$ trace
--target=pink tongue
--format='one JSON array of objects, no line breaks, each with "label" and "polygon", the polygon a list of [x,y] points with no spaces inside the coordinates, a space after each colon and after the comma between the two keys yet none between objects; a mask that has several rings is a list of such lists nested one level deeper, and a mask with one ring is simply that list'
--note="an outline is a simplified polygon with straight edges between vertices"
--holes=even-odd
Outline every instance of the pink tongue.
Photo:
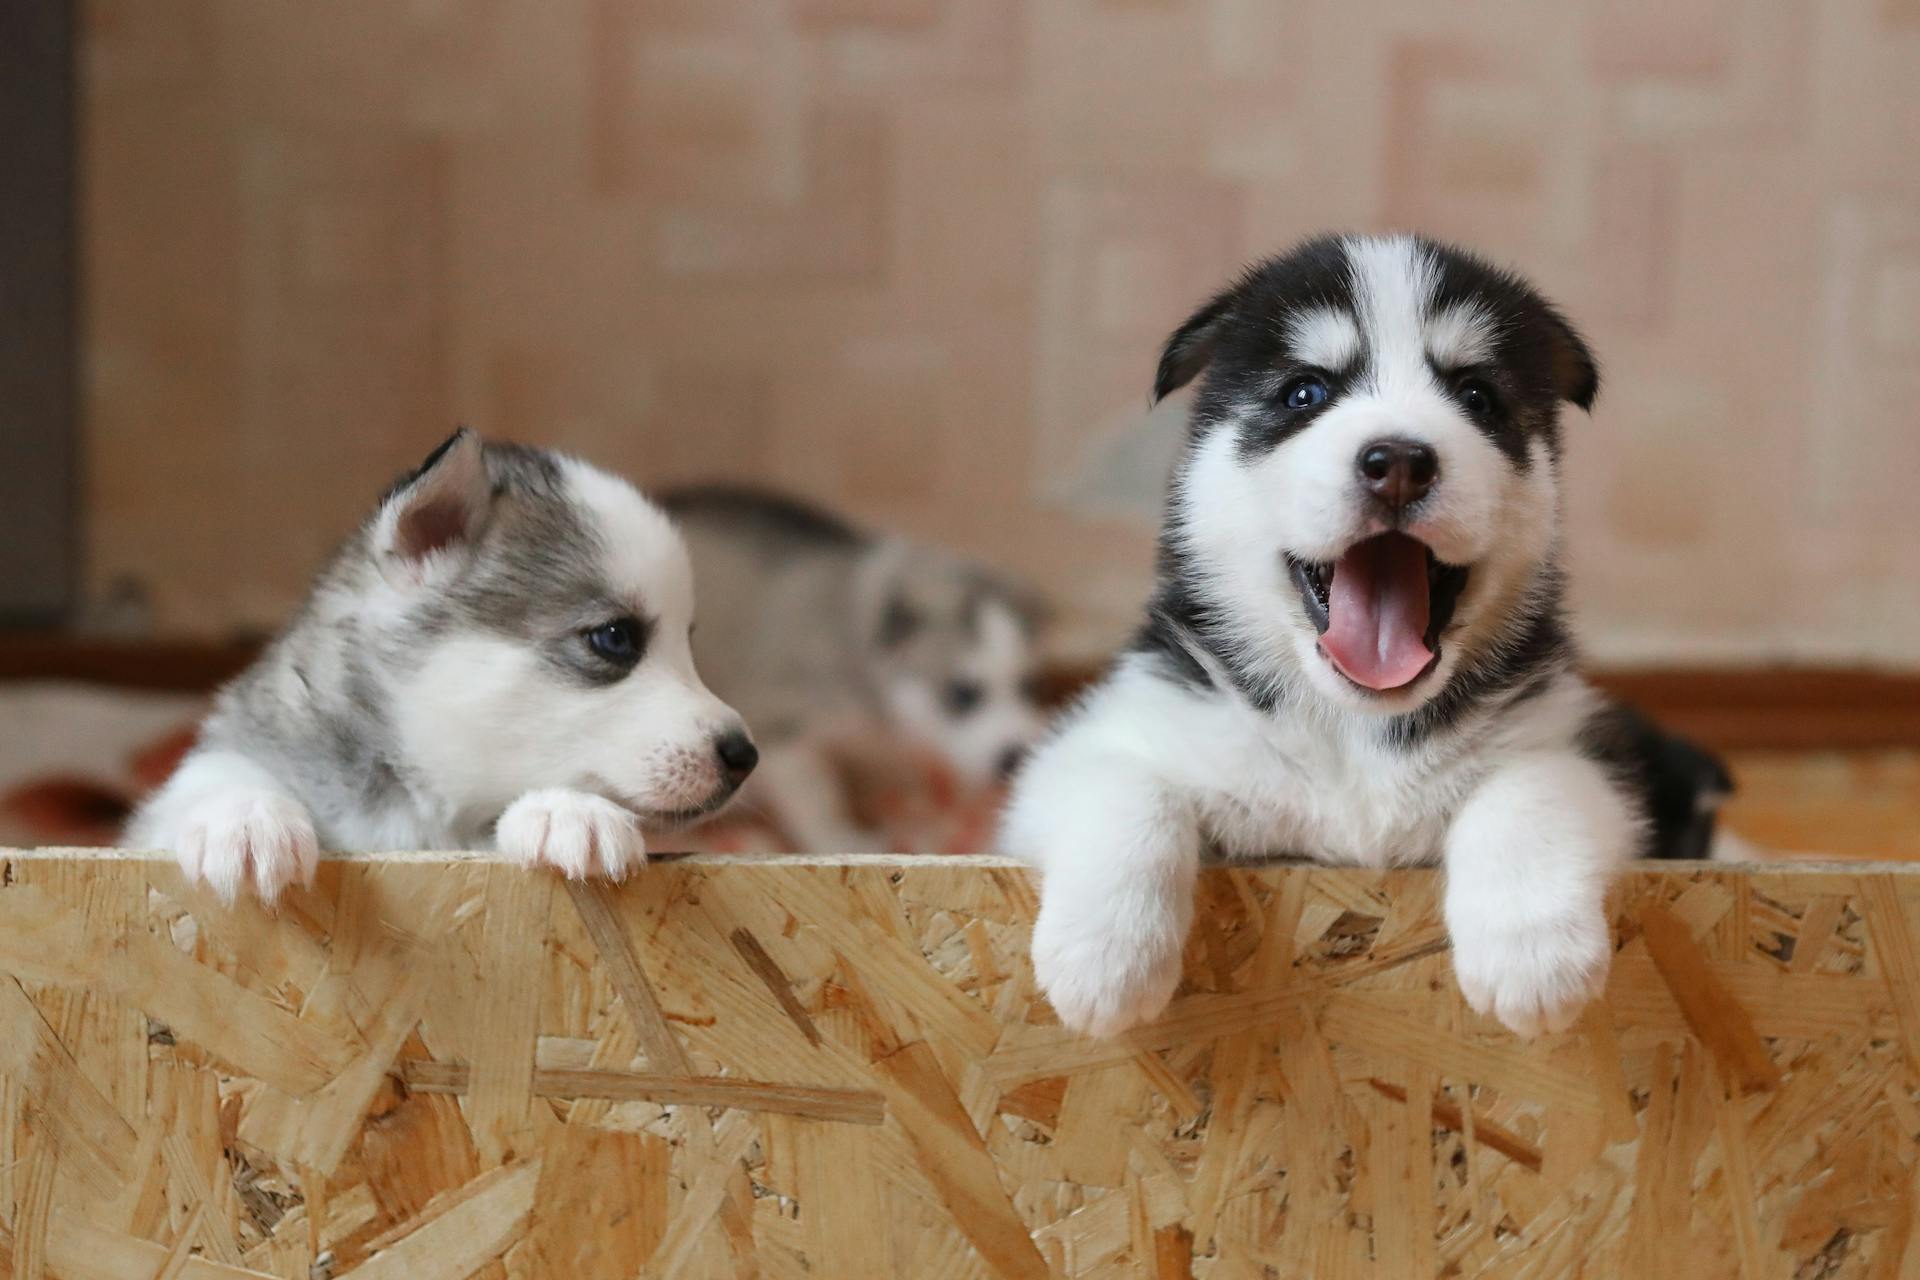
[{"label": "pink tongue", "polygon": [[1420,542],[1399,533],[1384,533],[1351,547],[1337,562],[1329,597],[1329,625],[1319,643],[1340,671],[1360,685],[1375,690],[1395,689],[1414,680],[1434,657],[1424,640],[1429,620],[1429,590],[1426,551]]}]

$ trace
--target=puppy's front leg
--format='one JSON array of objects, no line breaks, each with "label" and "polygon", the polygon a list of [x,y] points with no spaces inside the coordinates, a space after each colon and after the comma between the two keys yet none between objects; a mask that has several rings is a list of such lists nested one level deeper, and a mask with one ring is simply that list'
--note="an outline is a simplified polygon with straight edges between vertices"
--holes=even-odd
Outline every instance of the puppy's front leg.
[{"label": "puppy's front leg", "polygon": [[1638,818],[1596,764],[1569,752],[1529,754],[1503,763],[1472,794],[1454,820],[1447,837],[1445,911],[1458,983],[1469,1004],[1524,1036],[1564,1029],[1603,985],[1613,951],[1604,896],[1613,871],[1634,854],[1642,835]]},{"label": "puppy's front leg", "polygon": [[504,811],[495,828],[495,849],[525,865],[554,867],[572,880],[600,876],[617,881],[646,861],[646,845],[635,813],[600,796],[563,788],[546,788],[524,794]]},{"label": "puppy's front leg", "polygon": [[1135,760],[1079,746],[1070,734],[1044,746],[1020,779],[1008,811],[1002,842],[1007,850],[1040,866],[1041,900],[1031,948],[1036,979],[1065,1026],[1097,1035],[1111,1036],[1162,1012],[1181,977],[1181,953],[1191,922],[1200,843],[1197,821],[1176,791]]},{"label": "puppy's front leg", "polygon": [[271,904],[290,883],[312,884],[318,861],[318,841],[307,808],[267,769],[244,755],[211,747],[193,752],[131,821],[124,841],[135,848],[164,848],[174,853],[189,881],[205,880],[220,898],[231,905],[249,882],[260,900]]}]

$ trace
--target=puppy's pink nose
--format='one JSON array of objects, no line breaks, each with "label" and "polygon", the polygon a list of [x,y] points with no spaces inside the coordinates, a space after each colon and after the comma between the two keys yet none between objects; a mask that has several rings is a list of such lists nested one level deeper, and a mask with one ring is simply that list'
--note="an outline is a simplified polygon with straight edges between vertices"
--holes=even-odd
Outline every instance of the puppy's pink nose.
[{"label": "puppy's pink nose", "polygon": [[1374,441],[1363,448],[1356,462],[1363,484],[1390,509],[1397,512],[1424,497],[1438,477],[1439,461],[1434,450],[1425,444],[1400,439]]}]

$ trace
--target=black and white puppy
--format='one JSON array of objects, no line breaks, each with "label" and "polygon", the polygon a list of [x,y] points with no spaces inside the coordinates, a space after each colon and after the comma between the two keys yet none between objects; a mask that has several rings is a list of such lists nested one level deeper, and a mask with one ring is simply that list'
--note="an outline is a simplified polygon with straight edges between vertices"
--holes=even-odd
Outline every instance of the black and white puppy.
[{"label": "black and white puppy", "polygon": [[1466,253],[1414,237],[1321,238],[1253,268],[1179,327],[1165,346],[1154,390],[1160,398],[1204,373],[1166,505],[1156,590],[1134,644],[1020,774],[1002,832],[1004,847],[1041,867],[1044,887],[1033,942],[1036,976],[1067,1026],[1108,1035],[1159,1013],[1176,988],[1203,848],[1241,857],[1287,852],[1365,866],[1442,862],[1455,970],[1468,1003],[1524,1034],[1564,1027],[1604,980],[1612,950],[1604,899],[1610,872],[1632,856],[1700,854],[1726,780],[1717,763],[1607,702],[1576,675],[1562,604],[1560,403],[1590,409],[1599,386],[1594,358],[1568,321],[1526,283]]},{"label": "black and white puppy", "polygon": [[222,691],[191,755],[133,819],[125,843],[174,851],[191,879],[204,879],[229,901],[248,891],[270,902],[291,882],[312,880],[319,849],[380,851],[493,847],[512,859],[578,876],[620,877],[645,861],[645,830],[671,829],[719,810],[753,769],[758,753],[738,714],[706,689],[692,663],[693,581],[686,548],[668,516],[624,481],[568,455],[492,442],[461,430],[400,481],[321,572],[302,610],[248,670]]}]

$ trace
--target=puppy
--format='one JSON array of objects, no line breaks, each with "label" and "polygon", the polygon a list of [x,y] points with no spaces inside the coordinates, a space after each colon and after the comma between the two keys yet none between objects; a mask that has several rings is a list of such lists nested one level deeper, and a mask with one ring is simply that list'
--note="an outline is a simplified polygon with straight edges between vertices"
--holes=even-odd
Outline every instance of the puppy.
[{"label": "puppy", "polygon": [[1021,590],[972,565],[916,543],[863,531],[828,512],[777,494],[749,488],[706,487],[665,495],[662,503],[683,530],[706,598],[706,621],[696,642],[701,664],[718,691],[747,714],[766,744],[766,760],[748,801],[761,803],[797,846],[818,853],[877,848],[877,838],[855,823],[830,756],[836,740],[876,733],[922,748],[974,789],[1005,779],[1044,725],[1032,694],[1038,610]]},{"label": "puppy", "polygon": [[1153,393],[1160,398],[1203,374],[1166,505],[1155,590],[1136,640],[1015,781],[1002,844],[1041,867],[1044,889],[1032,945],[1037,976],[1065,1025],[1106,1035],[1157,1015],[1175,991],[1203,848],[1240,858],[1286,851],[1363,867],[1442,862],[1455,973],[1469,1004],[1523,1034],[1564,1027],[1604,980],[1612,951],[1604,899],[1610,873],[1629,857],[1700,852],[1727,779],[1717,762],[1608,703],[1577,676],[1562,601],[1560,404],[1590,409],[1599,387],[1594,357],[1566,319],[1523,281],[1455,248],[1401,236],[1321,238],[1253,268],[1179,327],[1165,344]]},{"label": "puppy", "polygon": [[302,611],[252,667],[221,692],[192,753],[130,823],[127,844],[175,851],[185,871],[231,900],[246,887],[271,901],[292,881],[311,882],[319,849],[395,850],[493,847],[524,864],[552,866],[570,876],[621,877],[645,858],[644,827],[668,828],[717,811],[753,769],[758,753],[739,716],[702,686],[688,647],[695,600],[687,555],[669,519],[624,482],[571,457],[482,439],[462,429],[400,481],[321,573]]}]

